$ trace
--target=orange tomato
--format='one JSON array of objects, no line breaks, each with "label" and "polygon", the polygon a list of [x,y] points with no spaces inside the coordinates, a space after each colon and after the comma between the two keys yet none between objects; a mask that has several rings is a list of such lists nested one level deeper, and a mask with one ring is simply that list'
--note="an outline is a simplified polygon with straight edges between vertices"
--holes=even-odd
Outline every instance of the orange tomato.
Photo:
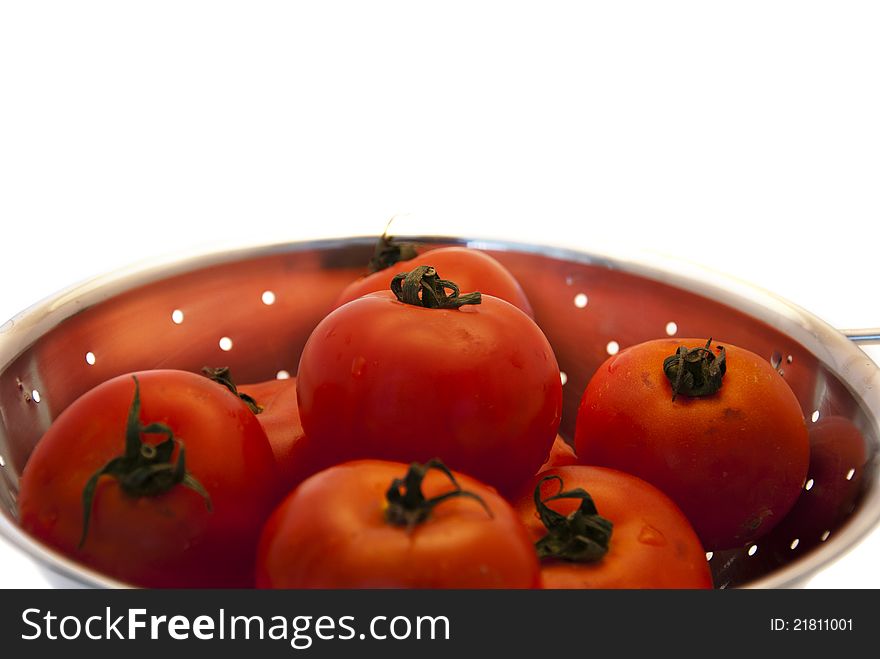
[{"label": "orange tomato", "polygon": [[[785,380],[772,367],[768,361],[745,349],[724,343],[705,349],[706,339],[661,339],[632,346],[609,358],[596,372],[586,387],[579,407],[575,435],[575,447],[580,463],[620,469],[650,482],[672,498],[689,519],[707,549],[714,550],[743,546],[771,530],[793,506],[804,482],[809,461],[809,441],[801,407]],[[716,391],[703,394],[696,392],[713,369],[721,384]],[[681,345],[692,350],[687,364],[681,366]],[[678,394],[672,395],[679,369],[684,369]]]}]

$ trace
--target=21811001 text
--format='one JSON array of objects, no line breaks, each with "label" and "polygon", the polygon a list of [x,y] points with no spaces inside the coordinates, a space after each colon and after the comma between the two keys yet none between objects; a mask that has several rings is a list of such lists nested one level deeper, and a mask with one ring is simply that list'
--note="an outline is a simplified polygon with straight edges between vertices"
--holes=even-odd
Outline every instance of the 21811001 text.
[{"label": "21811001 text", "polygon": [[841,618],[796,618],[792,619],[772,618],[770,622],[770,627],[771,631],[853,631],[853,619]]}]

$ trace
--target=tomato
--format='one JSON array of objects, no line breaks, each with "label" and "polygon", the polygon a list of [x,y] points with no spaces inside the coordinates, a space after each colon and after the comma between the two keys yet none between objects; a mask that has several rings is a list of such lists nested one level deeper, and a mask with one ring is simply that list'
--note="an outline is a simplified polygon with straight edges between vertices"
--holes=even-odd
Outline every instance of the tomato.
[{"label": "tomato", "polygon": [[494,490],[463,474],[448,472],[435,460],[423,465],[367,460],[336,465],[307,479],[280,504],[266,524],[260,540],[256,569],[256,586],[263,588],[530,588],[538,586],[539,570],[533,546],[515,511]]},{"label": "tomato", "polygon": [[565,466],[577,464],[577,457],[572,446],[558,434],[545,461],[539,470],[539,472],[555,467]]},{"label": "tomato", "polygon": [[118,376],[85,393],[60,414],[36,446],[23,471],[18,502],[22,528],[77,561],[124,582],[144,587],[247,587],[253,585],[253,564],[259,532],[279,497],[274,460],[265,432],[246,404],[222,386],[192,372],[157,370]]},{"label": "tomato", "polygon": [[204,367],[201,374],[219,383],[241,398],[256,415],[267,436],[276,461],[282,494],[286,494],[308,476],[330,465],[322,462],[320,454],[312,449],[302,429],[297,402],[295,378],[276,379],[255,383],[236,385],[228,367]]},{"label": "tomato", "polygon": [[[320,322],[308,339],[302,353],[297,376],[298,403],[304,431],[331,463],[363,458],[424,462],[436,456],[450,466],[511,494],[536,472],[549,452],[560,422],[562,395],[558,366],[549,342],[533,320],[511,304],[488,295],[459,308],[427,308],[398,300],[392,291],[366,295],[334,310]],[[412,276],[426,286],[441,281],[430,268],[417,268]]]},{"label": "tomato", "polygon": [[854,509],[860,492],[868,461],[868,443],[858,427],[849,419],[839,416],[826,416],[809,426],[809,433],[811,452],[807,480],[793,508],[783,520],[774,535],[782,545],[782,554],[787,554],[792,542],[797,539],[795,546],[802,544],[806,547],[827,538],[826,533],[832,532],[847,519]]},{"label": "tomato", "polygon": [[388,289],[391,278],[398,273],[408,271],[419,265],[430,264],[446,277],[456,282],[462,290],[475,291],[500,298],[516,306],[533,318],[532,308],[518,281],[514,277],[503,265],[487,253],[474,249],[463,247],[444,247],[428,250],[409,260],[401,261],[387,269],[363,277],[351,283],[340,295],[335,304],[335,308],[369,293]]},{"label": "tomato", "polygon": [[[633,346],[608,359],[590,379],[579,406],[575,434],[575,449],[580,463],[615,468],[647,480],[672,498],[687,516],[707,549],[715,550],[742,546],[769,532],[792,507],[805,480],[809,458],[809,442],[800,404],[783,378],[764,359],[744,349],[727,344],[707,348],[703,339],[661,339]],[[687,358],[680,347],[687,346]],[[680,386],[673,395],[674,383]]]},{"label": "tomato", "polygon": [[296,378],[286,378],[248,384],[238,385],[238,392],[250,397],[260,409],[257,418],[265,431],[273,452],[284,491],[287,492],[300,482],[305,475],[308,461],[303,429],[300,421],[296,395]]},{"label": "tomato", "polygon": [[[703,547],[686,517],[670,499],[656,488],[637,477],[612,469],[573,465],[549,469],[535,477],[529,493],[515,505],[543,557],[541,569],[543,587],[550,589],[588,588],[593,589],[703,589],[712,587],[712,577]],[[549,509],[551,533],[541,518],[535,495],[536,488],[541,502]],[[569,494],[564,498],[552,499],[560,493]]]}]

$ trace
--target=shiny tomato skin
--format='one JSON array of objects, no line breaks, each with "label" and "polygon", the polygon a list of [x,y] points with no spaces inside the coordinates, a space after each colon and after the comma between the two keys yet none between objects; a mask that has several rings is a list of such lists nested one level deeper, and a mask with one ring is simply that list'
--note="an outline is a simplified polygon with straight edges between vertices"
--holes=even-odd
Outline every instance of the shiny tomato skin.
[{"label": "shiny tomato skin", "polygon": [[[463,497],[452,498],[437,505],[427,520],[409,529],[385,521],[386,493],[393,479],[405,476],[407,464],[366,459],[338,465],[318,473],[305,481],[277,507],[262,531],[256,566],[256,585],[260,588],[325,588],[329,589],[388,588],[450,589],[457,588],[536,588],[540,580],[537,559],[531,542],[515,511],[492,489],[462,474],[454,474],[461,487],[480,496],[492,512],[491,517],[477,501]],[[435,471],[428,473],[422,489],[427,499],[453,489],[446,476]]]},{"label": "shiny tomato skin", "polygon": [[[201,375],[181,371],[155,370],[135,373],[140,386],[142,423],[166,423],[184,444],[186,469],[209,493],[212,511],[200,494],[180,484],[156,496],[131,497],[123,493],[115,479],[103,475],[96,486],[88,533],[81,548],[77,548],[83,529],[83,490],[92,475],[124,452],[126,421],[136,388],[131,374],[116,377],[85,393],[60,414],[36,446],[23,471],[19,500],[20,522],[27,532],[73,559],[130,585],[146,587],[253,587],[252,569],[259,531],[279,497],[275,465],[266,435],[251,411],[237,396]],[[146,443],[153,443],[165,437],[142,435]],[[171,461],[176,462],[179,452],[177,448]]]},{"label": "shiny tomato skin", "polygon": [[720,389],[712,395],[696,398],[680,395],[672,401],[672,387],[663,370],[663,359],[674,354],[678,346],[704,347],[706,339],[659,339],[632,346],[609,358],[590,379],[580,403],[575,432],[575,449],[580,463],[619,469],[648,481],[670,496],[688,517],[708,551],[743,546],[769,532],[792,507],[805,480],[809,458],[809,443],[801,407],[787,383],[766,360],[749,351],[723,342],[713,343],[726,347],[727,368]]},{"label": "shiny tomato skin", "polygon": [[809,427],[811,454],[808,478],[813,480],[812,487],[805,491],[814,501],[811,506],[813,524],[824,523],[826,529],[837,525],[853,511],[865,476],[869,458],[869,444],[862,432],[850,419],[840,416],[826,416],[819,419]]},{"label": "shiny tomato skin", "polygon": [[357,299],[327,315],[311,334],[302,353],[297,380],[298,403],[304,432],[330,464],[366,457],[407,462],[439,458],[451,469],[469,474],[509,494],[531,477],[542,464],[556,435],[561,415],[562,395],[558,367],[552,348],[536,324],[515,306],[486,294],[481,304],[452,310],[422,308],[397,301],[392,292],[378,292]]},{"label": "shiny tomato skin", "polygon": [[555,467],[565,466],[577,464],[577,456],[572,446],[561,436],[558,434],[545,461],[539,470],[539,472]]},{"label": "shiny tomato skin", "polygon": [[[557,434],[549,452],[537,473],[541,473],[555,467],[567,466],[577,464],[577,457],[572,446],[561,435]],[[508,501],[517,501],[524,496],[529,495],[533,492],[534,485],[530,479],[522,483],[520,488],[514,493],[506,494]]]},{"label": "shiny tomato skin", "polygon": [[300,419],[296,396],[296,378],[285,379],[275,379],[257,383],[244,384],[237,387],[239,392],[251,396],[262,409],[257,415],[258,420],[266,433],[274,455],[282,487],[285,494],[309,474],[308,458],[304,433]]},{"label": "shiny tomato skin", "polygon": [[487,253],[471,248],[454,246],[427,250],[413,259],[399,262],[389,268],[363,277],[351,283],[338,297],[334,308],[372,292],[390,290],[390,281],[397,273],[409,271],[419,265],[432,265],[445,279],[454,281],[459,287],[462,294],[476,291],[503,299],[519,308],[530,317],[534,316],[532,308],[518,281],[501,263]]},{"label": "shiny tomato skin", "polygon": [[774,534],[783,546],[783,552],[789,550],[791,542],[796,538],[805,543],[819,541],[827,531],[833,531],[849,517],[856,505],[861,492],[868,462],[869,445],[861,431],[850,419],[840,416],[824,416],[808,426],[811,450],[807,482],[791,511],[785,517]]},{"label": "shiny tomato skin", "polygon": [[[614,523],[608,552],[599,561],[592,563],[578,563],[554,559],[544,559],[541,566],[542,584],[545,589],[712,589],[712,577],[703,547],[686,517],[671,500],[656,488],[634,476],[612,469],[579,465],[571,465],[548,469],[537,476],[531,484],[531,492],[543,476],[554,475],[562,477],[565,491],[581,487],[590,494],[600,515]],[[530,492],[519,500],[516,507],[533,540],[537,541],[544,536],[546,530],[537,514],[533,498]],[[578,500],[566,499],[546,503],[550,508],[564,515],[571,514],[579,504]],[[559,491],[558,481],[547,481],[542,484],[542,499]]]}]

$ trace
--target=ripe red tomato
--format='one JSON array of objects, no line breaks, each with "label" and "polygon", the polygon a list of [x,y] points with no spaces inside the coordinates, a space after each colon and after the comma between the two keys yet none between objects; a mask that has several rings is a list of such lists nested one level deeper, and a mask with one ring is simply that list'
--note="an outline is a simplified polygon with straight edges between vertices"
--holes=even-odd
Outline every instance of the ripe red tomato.
[{"label": "ripe red tomato", "polygon": [[479,291],[484,294],[500,298],[519,308],[533,318],[532,308],[518,281],[514,277],[503,265],[487,253],[475,249],[454,246],[428,250],[411,259],[399,262],[387,269],[376,272],[354,281],[341,293],[334,306],[337,307],[369,293],[389,289],[391,278],[398,273],[408,271],[421,264],[430,264],[447,278],[456,282],[462,291]]},{"label": "ripe red tomato", "polygon": [[237,387],[239,393],[249,396],[260,408],[257,417],[267,436],[273,452],[284,492],[288,492],[306,476],[307,462],[304,434],[300,420],[296,397],[296,378],[275,379],[258,383],[244,384]]},{"label": "ripe red tomato", "polygon": [[809,426],[810,460],[806,484],[792,509],[782,521],[774,534],[782,546],[782,551],[785,555],[795,539],[805,547],[823,540],[823,535],[836,529],[852,513],[860,493],[868,459],[868,443],[859,428],[849,419],[839,416],[826,416]]},{"label": "ripe red tomato", "polygon": [[462,474],[447,472],[433,461],[424,465],[368,460],[334,466],[307,479],[282,502],[267,522],[260,540],[256,571],[256,586],[263,588],[530,588],[538,586],[539,573],[536,554],[527,534],[515,511],[492,489]]},{"label": "ripe red tomato", "polygon": [[276,461],[282,495],[288,493],[305,478],[330,465],[323,462],[320,454],[313,450],[302,429],[297,402],[295,378],[276,379],[255,383],[236,385],[228,367],[203,367],[202,374],[225,387],[242,399],[256,415],[267,436]]},{"label": "ripe red tomato", "polygon": [[[543,587],[549,589],[587,588],[592,589],[703,589],[712,587],[711,573],[703,547],[686,517],[671,500],[656,488],[636,477],[611,469],[573,465],[549,469],[535,477],[530,492],[515,505],[543,557],[541,569]],[[541,501],[549,510],[551,534],[539,514],[534,495],[536,488]],[[570,493],[571,497],[552,499],[561,492]],[[582,498],[585,493],[592,499],[592,506]]]},{"label": "ripe red tomato", "polygon": [[[615,468],[645,479],[669,495],[687,516],[707,549],[714,550],[743,546],[771,530],[791,508],[805,480],[809,458],[809,444],[800,404],[783,378],[760,356],[727,343],[706,349],[705,339],[661,339],[629,347],[606,361],[591,378],[580,403],[575,432],[575,449],[580,463]],[[681,345],[691,350],[686,358],[678,351]],[[677,395],[672,394],[674,382],[680,384]]]},{"label": "ripe red tomato", "polygon": [[70,557],[123,582],[146,587],[252,587],[252,570],[259,530],[279,498],[274,459],[264,431],[246,404],[222,386],[194,373],[157,369],[116,377],[87,392],[60,414],[36,446],[23,471],[18,498],[22,528]]},{"label": "ripe red tomato", "polygon": [[[542,465],[556,434],[561,414],[562,394],[558,366],[551,347],[538,326],[515,306],[486,294],[479,303],[457,308],[428,308],[400,301],[390,291],[370,294],[334,310],[319,323],[304,347],[298,369],[297,388],[300,415],[305,433],[332,464],[365,457],[408,462],[440,458],[452,469],[469,474],[507,493],[513,493]],[[417,279],[429,269],[417,268]]]},{"label": "ripe red tomato", "polygon": [[545,461],[539,470],[539,472],[555,467],[565,466],[577,464],[577,457],[573,448],[563,437],[558,434]]}]

